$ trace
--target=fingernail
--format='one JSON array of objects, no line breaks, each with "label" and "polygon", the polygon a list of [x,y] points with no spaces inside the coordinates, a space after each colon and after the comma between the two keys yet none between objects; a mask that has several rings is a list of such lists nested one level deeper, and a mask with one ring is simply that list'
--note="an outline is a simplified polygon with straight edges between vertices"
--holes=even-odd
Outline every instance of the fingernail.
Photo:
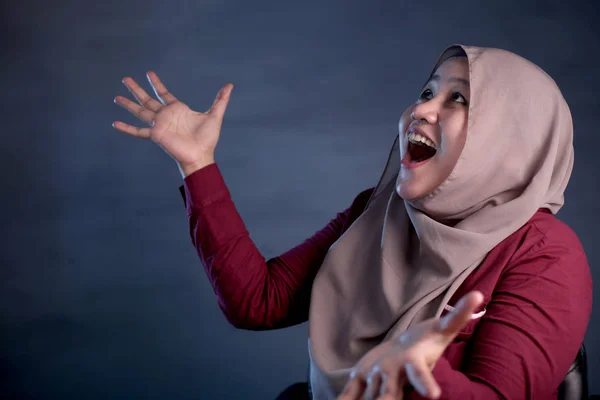
[{"label": "fingernail", "polygon": [[478,291],[474,293],[476,293],[476,298],[478,302],[482,302],[484,299],[484,294]]}]

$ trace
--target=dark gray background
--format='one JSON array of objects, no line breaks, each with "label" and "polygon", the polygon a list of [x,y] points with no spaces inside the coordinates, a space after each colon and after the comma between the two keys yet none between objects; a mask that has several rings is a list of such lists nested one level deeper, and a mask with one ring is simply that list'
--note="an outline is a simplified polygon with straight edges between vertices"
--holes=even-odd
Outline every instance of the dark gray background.
[{"label": "dark gray background", "polygon": [[[231,80],[235,85],[216,157],[250,233],[265,256],[272,257],[301,242],[349,204],[358,192],[376,183],[402,110],[413,101],[439,53],[451,43],[507,48],[537,63],[556,79],[571,107],[575,125],[576,164],[561,217],[577,232],[587,251],[594,277],[598,279],[600,260],[597,231],[600,209],[598,110],[600,105],[598,1],[336,1],[62,1],[48,2],[27,0],[5,4],[1,18],[5,51],[2,60],[2,236],[0,300],[3,386],[23,398],[50,399],[269,399],[290,383],[306,377],[306,325],[275,332],[249,332],[234,329],[226,323],[188,236],[186,214],[176,187],[182,182],[174,162],[154,144],[126,136],[112,129],[112,120],[136,121],[111,101],[116,94],[128,94],[120,79],[129,74],[148,88],[144,72],[154,69],[176,96],[196,110],[207,109],[221,85]],[[586,336],[592,392],[600,393],[600,342],[600,315],[596,307]]]}]

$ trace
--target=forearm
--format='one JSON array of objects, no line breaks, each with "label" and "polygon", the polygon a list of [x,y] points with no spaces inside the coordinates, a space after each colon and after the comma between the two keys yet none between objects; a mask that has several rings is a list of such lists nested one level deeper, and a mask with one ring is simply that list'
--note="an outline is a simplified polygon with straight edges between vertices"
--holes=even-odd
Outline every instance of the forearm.
[{"label": "forearm", "polygon": [[[238,328],[257,330],[281,328],[307,321],[312,282],[331,244],[340,237],[347,222],[350,209],[338,214],[327,226],[302,243],[278,257],[266,261],[252,240],[238,212],[216,164],[213,164],[185,178],[185,185],[181,188],[188,215],[190,236],[217,296],[221,308],[231,323]],[[365,194],[358,199],[364,200]]]},{"label": "forearm", "polygon": [[266,261],[252,240],[237,212],[231,212],[235,208],[229,199],[222,202],[201,212],[190,215],[190,234],[219,302],[220,307],[230,323],[238,328],[256,330],[276,329],[303,322],[302,303],[308,310],[308,303],[305,299],[303,285],[307,278],[293,273],[289,265],[279,257]]},{"label": "forearm", "polygon": [[205,170],[199,171],[185,180],[184,193],[188,215],[190,237],[195,247],[219,301],[219,305],[229,321],[236,327],[246,329],[269,329],[281,327],[288,319],[294,319],[290,312],[293,294],[297,292],[282,273],[286,266],[277,259],[266,261],[250,237],[216,165],[208,165]]}]

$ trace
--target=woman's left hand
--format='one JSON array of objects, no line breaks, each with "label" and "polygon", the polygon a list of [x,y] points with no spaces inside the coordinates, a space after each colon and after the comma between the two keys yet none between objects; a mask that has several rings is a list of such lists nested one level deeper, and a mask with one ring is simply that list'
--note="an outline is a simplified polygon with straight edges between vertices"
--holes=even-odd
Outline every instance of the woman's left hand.
[{"label": "woman's left hand", "polygon": [[358,400],[364,396],[369,399],[378,399],[395,400],[402,399],[405,384],[410,383],[421,395],[429,398],[436,399],[440,396],[441,391],[431,372],[437,361],[462,328],[470,321],[474,312],[483,300],[483,295],[475,291],[467,294],[459,301],[455,309],[441,318],[426,320],[411,327],[400,335],[373,348],[359,361],[353,369],[350,380],[338,400]]}]

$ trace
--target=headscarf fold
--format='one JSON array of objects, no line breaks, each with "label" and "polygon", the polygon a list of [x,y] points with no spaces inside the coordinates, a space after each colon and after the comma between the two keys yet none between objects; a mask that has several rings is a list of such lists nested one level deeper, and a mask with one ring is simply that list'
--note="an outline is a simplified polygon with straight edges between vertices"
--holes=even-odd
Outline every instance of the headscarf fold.
[{"label": "headscarf fold", "polygon": [[[573,165],[573,130],[570,110],[557,85],[543,70],[518,55],[499,49],[456,45],[445,49],[432,71],[450,57],[466,53],[469,67],[470,97],[466,143],[456,165],[447,180],[431,193],[415,201],[406,201],[398,196],[396,185],[400,164],[398,136],[394,142],[385,168],[364,212],[330,249],[313,283],[309,320],[309,352],[311,359],[311,388],[315,400],[335,398],[346,384],[350,370],[366,352],[382,342],[405,331],[410,326],[426,319],[440,316],[444,307],[469,274],[479,266],[490,250],[525,224],[540,207],[555,213],[561,208]],[[454,221],[451,226],[442,221]]]}]

